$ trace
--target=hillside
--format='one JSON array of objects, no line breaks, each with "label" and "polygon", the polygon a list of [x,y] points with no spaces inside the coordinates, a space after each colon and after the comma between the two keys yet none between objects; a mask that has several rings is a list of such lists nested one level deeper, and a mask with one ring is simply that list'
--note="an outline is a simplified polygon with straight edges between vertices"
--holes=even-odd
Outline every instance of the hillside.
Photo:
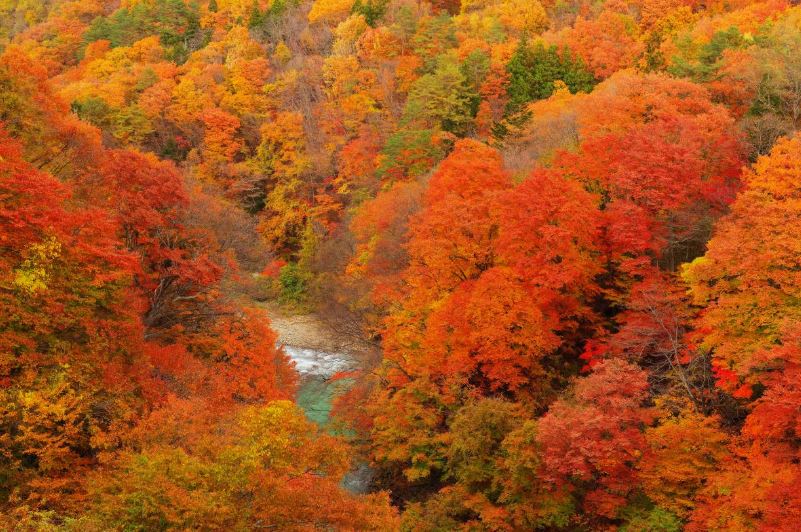
[{"label": "hillside", "polygon": [[[625,531],[794,530],[801,519],[801,126],[801,7],[784,0],[0,0],[0,528],[12,530],[620,530]],[[356,468],[366,473],[357,490],[348,489]],[[322,359],[336,370],[309,373]],[[310,399],[310,382],[324,390]]]}]

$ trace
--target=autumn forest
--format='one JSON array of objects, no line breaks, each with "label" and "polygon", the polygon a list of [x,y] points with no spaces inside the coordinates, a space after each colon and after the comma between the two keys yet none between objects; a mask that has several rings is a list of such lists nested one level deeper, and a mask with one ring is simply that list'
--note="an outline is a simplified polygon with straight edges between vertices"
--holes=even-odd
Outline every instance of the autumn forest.
[{"label": "autumn forest", "polygon": [[[18,531],[284,530],[425,531],[796,531],[801,523],[801,132],[801,6],[782,0],[0,0],[0,530]],[[324,375],[323,415],[309,406],[309,382],[281,324],[308,318],[353,345],[348,366]],[[358,469],[363,488],[349,481]]]}]

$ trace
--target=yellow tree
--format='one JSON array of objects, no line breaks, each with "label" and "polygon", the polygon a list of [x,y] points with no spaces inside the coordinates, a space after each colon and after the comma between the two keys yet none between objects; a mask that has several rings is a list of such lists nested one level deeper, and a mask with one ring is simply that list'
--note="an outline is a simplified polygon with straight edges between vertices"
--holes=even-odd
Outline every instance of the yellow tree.
[{"label": "yellow tree", "polygon": [[255,171],[264,175],[269,180],[262,222],[260,226],[263,235],[275,250],[282,252],[296,251],[300,242],[300,238],[305,227],[306,213],[311,197],[311,191],[301,178],[310,165],[310,160],[307,154],[303,117],[300,113],[282,112],[276,115],[273,121],[265,123],[261,130],[261,140],[251,164]]},{"label": "yellow tree", "polygon": [[708,245],[708,252],[685,268],[684,275],[691,287],[696,302],[706,307],[699,323],[705,349],[713,351],[714,361],[720,382],[728,387],[735,386],[738,376],[746,376],[752,368],[754,353],[778,343],[786,326],[801,319],[801,241],[798,237],[798,229],[801,225],[801,135],[778,141],[769,156],[762,157],[744,175],[746,187],[732,206],[731,212],[717,224],[714,236]]}]

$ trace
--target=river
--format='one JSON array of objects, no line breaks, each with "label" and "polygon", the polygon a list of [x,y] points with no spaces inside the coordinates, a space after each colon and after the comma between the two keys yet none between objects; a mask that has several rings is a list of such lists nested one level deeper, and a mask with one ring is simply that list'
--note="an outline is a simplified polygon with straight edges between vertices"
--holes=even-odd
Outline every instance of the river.
[{"label": "river", "polygon": [[[353,358],[344,353],[334,353],[314,349],[284,345],[285,351],[295,363],[295,366],[300,378],[297,400],[298,405],[305,411],[308,418],[322,427],[328,427],[333,398],[345,391],[351,383],[351,379],[330,379],[338,372],[354,369],[356,364]],[[369,491],[372,472],[366,463],[356,463],[353,468],[342,480],[343,487],[354,493],[365,493]]]},{"label": "river", "polygon": [[[278,342],[293,361],[299,376],[299,386],[296,400],[299,406],[305,411],[308,418],[327,430],[334,430],[329,425],[332,403],[334,398],[348,389],[352,382],[349,378],[332,378],[338,373],[359,368],[359,357],[354,355],[358,348],[325,325],[313,315],[295,316],[284,316],[275,309],[268,309],[273,329],[279,334]],[[343,487],[355,493],[368,493],[373,472],[366,463],[355,463],[353,469],[343,480]]]},{"label": "river", "polygon": [[349,356],[343,353],[333,353],[314,349],[284,345],[285,351],[295,363],[295,367],[300,377],[300,384],[297,398],[297,402],[304,410],[309,418],[322,426],[328,423],[333,398],[347,389],[348,379],[331,379],[334,375],[340,372],[354,369],[354,362]]}]

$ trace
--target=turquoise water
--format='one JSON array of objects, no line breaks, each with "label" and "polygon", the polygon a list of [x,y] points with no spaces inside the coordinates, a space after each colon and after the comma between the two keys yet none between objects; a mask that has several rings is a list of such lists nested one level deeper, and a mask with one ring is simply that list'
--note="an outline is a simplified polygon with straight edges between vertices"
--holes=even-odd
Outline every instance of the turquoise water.
[{"label": "turquoise water", "polygon": [[[332,434],[344,434],[331,423],[331,412],[334,399],[349,389],[353,382],[351,378],[331,379],[336,373],[354,368],[353,360],[346,355],[290,346],[284,346],[286,352],[295,363],[300,378],[300,382],[296,402],[305,412],[308,418]],[[342,479],[342,486],[354,493],[365,493],[369,491],[372,472],[368,464],[359,462],[352,465],[353,469]]]},{"label": "turquoise water", "polygon": [[348,389],[352,384],[352,379],[342,379],[331,381],[322,377],[312,376],[302,377],[297,396],[297,404],[303,408],[308,418],[322,427],[328,427],[329,423],[333,400]]},{"label": "turquoise water", "polygon": [[348,356],[344,354],[291,346],[283,346],[286,352],[294,362],[296,370],[301,378],[296,402],[304,410],[308,418],[322,427],[329,427],[332,404],[335,398],[347,390],[353,383],[352,379],[346,378],[333,378],[337,373],[354,368],[354,361]]}]

